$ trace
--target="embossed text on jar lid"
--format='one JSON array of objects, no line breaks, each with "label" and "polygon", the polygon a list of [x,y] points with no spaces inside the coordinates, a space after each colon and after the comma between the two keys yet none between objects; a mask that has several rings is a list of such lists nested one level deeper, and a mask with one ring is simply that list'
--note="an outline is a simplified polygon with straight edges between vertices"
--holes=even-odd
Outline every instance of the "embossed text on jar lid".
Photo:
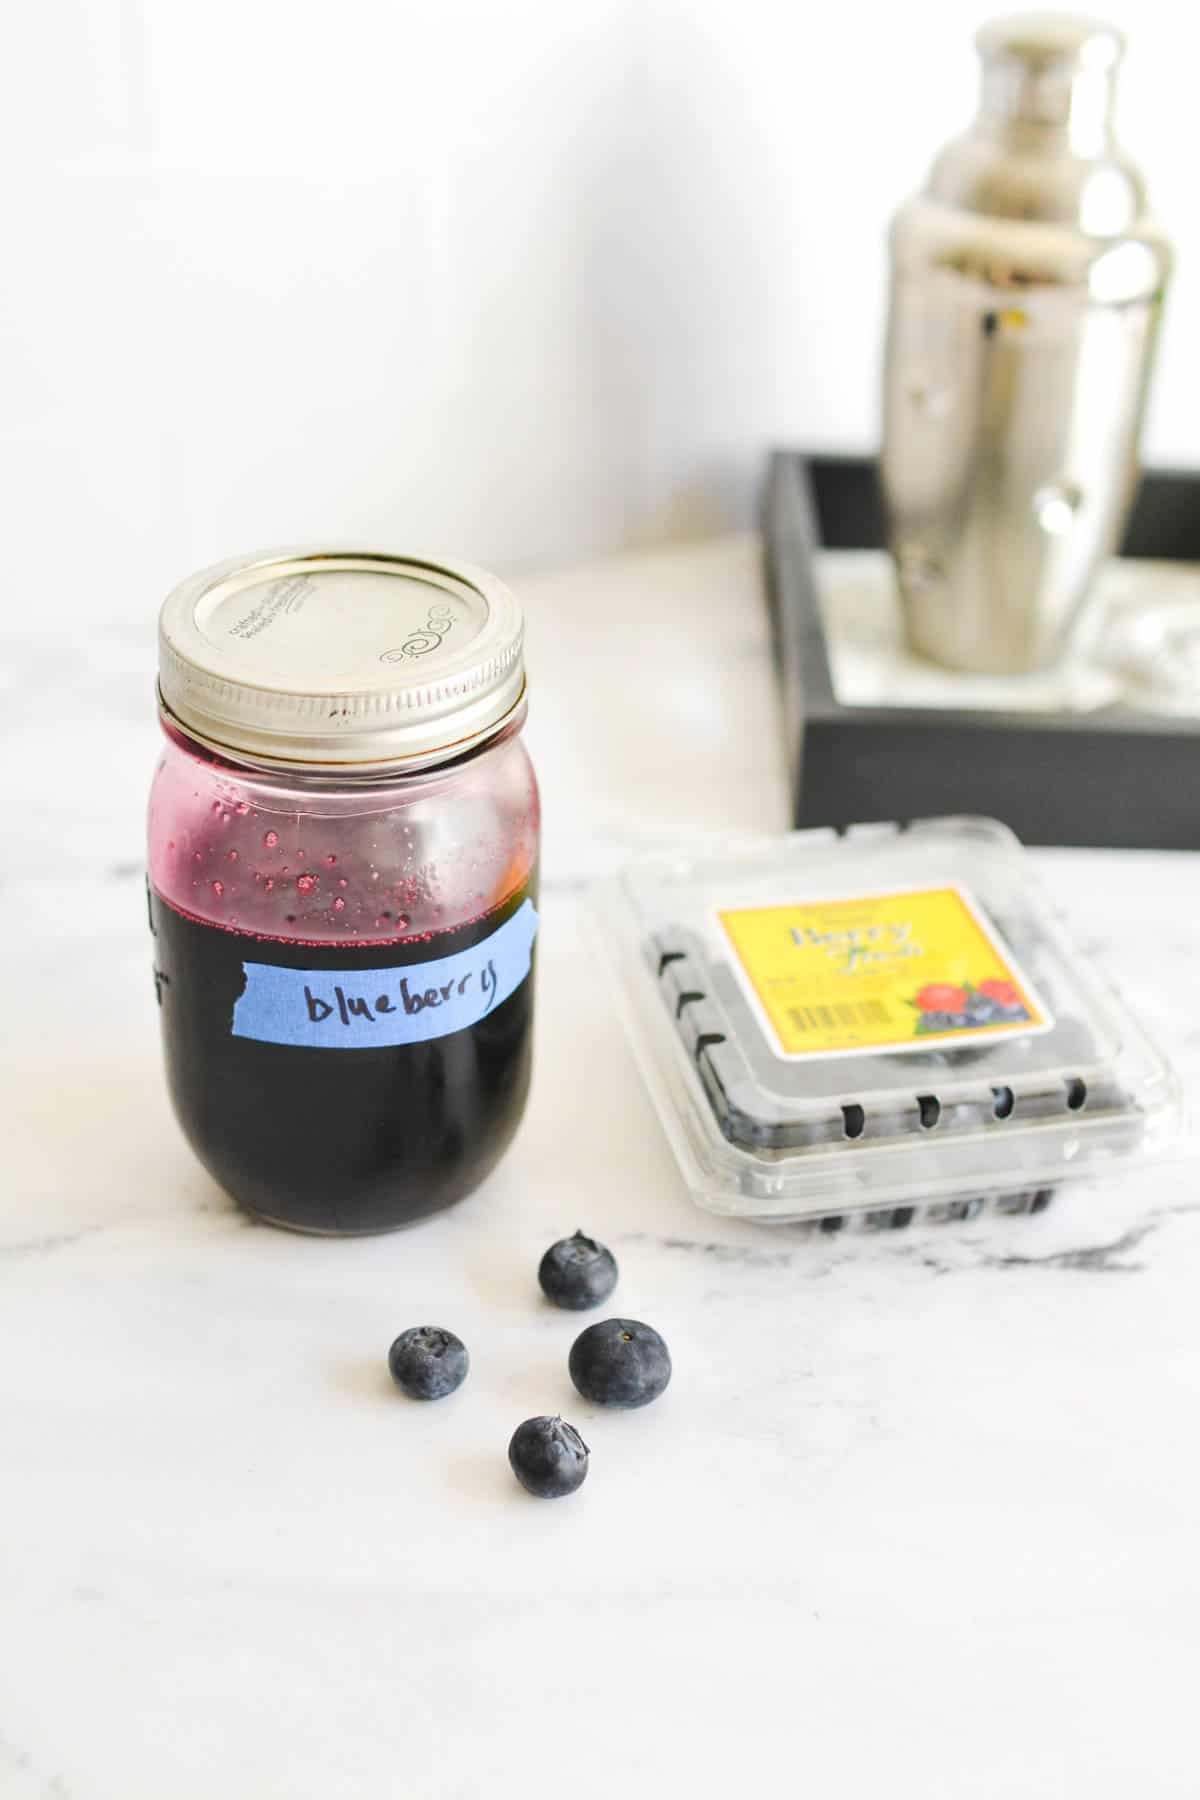
[{"label": "embossed text on jar lid", "polygon": [[495,733],[520,702],[524,690],[523,621],[518,602],[502,582],[468,564],[364,551],[303,549],[272,552],[212,566],[174,589],[161,610],[159,636],[159,680],[164,712],[188,734],[213,749],[266,766],[307,766],[381,772],[440,760],[473,748]]}]

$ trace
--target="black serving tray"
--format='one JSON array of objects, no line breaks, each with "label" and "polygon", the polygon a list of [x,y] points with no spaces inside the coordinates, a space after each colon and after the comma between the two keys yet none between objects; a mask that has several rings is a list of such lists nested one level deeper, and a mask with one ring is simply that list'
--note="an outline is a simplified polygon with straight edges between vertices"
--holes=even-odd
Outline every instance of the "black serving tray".
[{"label": "black serving tray", "polygon": [[[778,451],[770,459],[764,502],[764,549],[775,658],[782,688],[795,824],[841,826],[869,820],[970,812],[1002,819],[1028,844],[1200,849],[1200,720],[1142,713],[1122,704],[1083,714],[843,706],[834,692],[819,597],[818,549],[879,549],[887,543],[884,509],[873,460]],[[1153,472],[1143,478],[1122,551],[1124,556],[1200,562],[1200,474]]]}]

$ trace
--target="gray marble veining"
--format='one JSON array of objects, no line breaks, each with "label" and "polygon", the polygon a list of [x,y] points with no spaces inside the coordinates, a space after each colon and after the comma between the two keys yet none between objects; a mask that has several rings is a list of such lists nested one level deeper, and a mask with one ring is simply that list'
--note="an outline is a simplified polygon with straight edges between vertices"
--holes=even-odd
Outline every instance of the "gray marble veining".
[{"label": "gray marble veining", "polygon": [[[592,566],[528,584],[533,725],[548,819],[538,1058],[532,1107],[514,1151],[482,1192],[442,1219],[391,1238],[337,1243],[248,1226],[189,1157],[162,1093],[140,874],[142,806],[155,746],[147,640],[101,640],[62,672],[52,633],[12,647],[25,700],[61,678],[68,725],[40,737],[33,705],[0,716],[7,827],[3,955],[5,1178],[0,1218],[0,1786],[2,1800],[341,1800],[342,1796],[716,1795],[797,1786],[818,1795],[1179,1797],[1196,1793],[1190,1734],[1200,1581],[1194,1548],[1199,1386],[1200,1192],[1194,1155],[1071,1195],[1043,1216],[840,1241],[709,1218],[690,1204],[633,1064],[583,917],[589,883],[633,847],[705,831],[780,828],[786,808],[752,543],[738,541]],[[1190,1100],[1200,1085],[1200,1035],[1185,1008],[1200,948],[1200,857],[1041,852],[1041,875],[1178,1065]],[[611,1243],[623,1269],[614,1305],[661,1328],[676,1358],[672,1389],[643,1415],[601,1416],[572,1393],[564,1362],[578,1322],[539,1303],[534,1269],[549,1240],[579,1225]],[[510,1479],[504,1445],[519,1419],[548,1410],[577,1422],[594,1452],[587,1488],[565,1505],[531,1502]],[[414,1409],[390,1390],[383,1359],[397,1329],[432,1315],[469,1342],[474,1370],[452,1402]],[[631,665],[628,644],[650,618],[652,649]]]}]

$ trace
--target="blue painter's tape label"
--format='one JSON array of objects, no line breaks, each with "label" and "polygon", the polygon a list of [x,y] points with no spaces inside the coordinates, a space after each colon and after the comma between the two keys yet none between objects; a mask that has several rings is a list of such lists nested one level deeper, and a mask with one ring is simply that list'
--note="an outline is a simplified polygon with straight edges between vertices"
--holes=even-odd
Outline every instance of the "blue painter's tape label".
[{"label": "blue painter's tape label", "polygon": [[282,1045],[328,1049],[364,1049],[418,1043],[446,1036],[474,1025],[512,995],[529,974],[539,919],[531,901],[526,900],[512,917],[480,943],[445,958],[372,970],[304,970],[244,961],[245,989],[233,1007],[233,1036]]}]

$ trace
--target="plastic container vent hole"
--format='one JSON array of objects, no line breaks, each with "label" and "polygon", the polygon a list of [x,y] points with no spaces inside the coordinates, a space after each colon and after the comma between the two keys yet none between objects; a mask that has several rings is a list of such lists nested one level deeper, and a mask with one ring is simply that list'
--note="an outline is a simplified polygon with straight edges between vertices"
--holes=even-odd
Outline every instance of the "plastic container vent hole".
[{"label": "plastic container vent hole", "polygon": [[934,1095],[919,1095],[917,1099],[919,1110],[921,1128],[928,1130],[933,1129],[939,1122],[941,1110],[940,1100]]},{"label": "plastic container vent hole", "polygon": [[697,1038],[694,1052],[697,1058],[707,1049],[721,1044],[726,1041],[725,1035],[721,1033],[702,1033]]},{"label": "plastic container vent hole", "polygon": [[660,978],[671,963],[684,959],[685,952],[664,952],[660,957],[658,968],[658,974]]},{"label": "plastic container vent hole", "polygon": [[693,1002],[703,1000],[705,996],[701,993],[696,991],[686,991],[680,995],[677,1006],[676,1015],[677,1020],[681,1017],[686,1006]]},{"label": "plastic container vent hole", "polygon": [[855,1102],[842,1107],[845,1137],[852,1140],[861,1137],[865,1127],[865,1115],[863,1107]]},{"label": "plastic container vent hole", "polygon": [[1074,1112],[1081,1110],[1085,1106],[1087,1099],[1087,1090],[1086,1083],[1079,1077],[1067,1080],[1067,1098],[1066,1102],[1069,1109]]},{"label": "plastic container vent hole", "polygon": [[993,1114],[998,1119],[1008,1119],[1014,1111],[1015,1101],[1012,1089],[1006,1085],[992,1088],[993,1096]]}]

